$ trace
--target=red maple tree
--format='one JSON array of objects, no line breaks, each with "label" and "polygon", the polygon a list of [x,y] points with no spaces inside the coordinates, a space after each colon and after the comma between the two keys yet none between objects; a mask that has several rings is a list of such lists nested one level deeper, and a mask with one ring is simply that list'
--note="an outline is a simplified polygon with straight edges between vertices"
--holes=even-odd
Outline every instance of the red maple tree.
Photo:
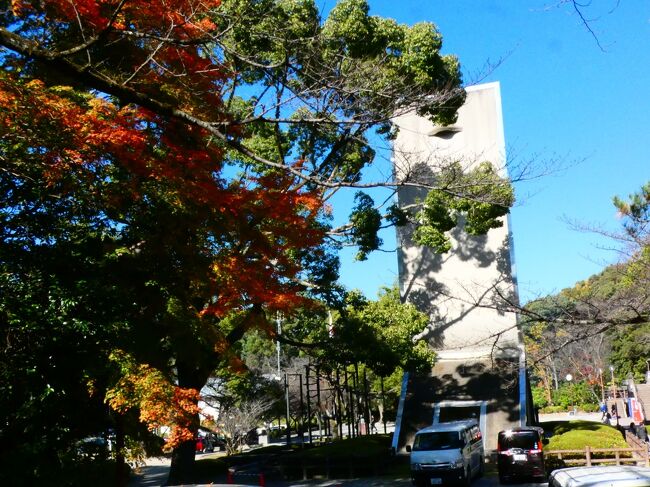
[{"label": "red maple tree", "polygon": [[[230,346],[250,327],[267,327],[263,312],[288,311],[307,302],[297,281],[302,270],[300,256],[306,251],[318,251],[325,234],[320,222],[323,206],[320,195],[283,171],[244,171],[236,175],[224,165],[224,147],[206,127],[184,123],[181,117],[142,105],[126,104],[103,93],[79,90],[74,77],[41,76],[46,59],[33,64],[30,59],[14,57],[0,76],[0,128],[4,141],[24,157],[2,161],[17,179],[38,177],[46,198],[74,198],[94,208],[95,216],[118,233],[127,234],[137,207],[155,198],[165,202],[167,213],[189,215],[184,231],[203,235],[191,246],[173,241],[179,234],[156,240],[154,236],[137,243],[143,252],[165,261],[182,252],[193,252],[200,265],[178,270],[191,300],[183,304],[187,313],[195,315],[186,328],[168,331],[171,348],[175,379],[145,363],[125,368],[106,399],[116,412],[139,407],[141,420],[153,428],[166,421],[173,424],[167,447],[183,450],[186,463],[197,431],[199,390],[212,370],[224,361],[235,367],[241,365]],[[219,1],[53,1],[12,1],[16,32],[32,32],[34,44],[48,35],[59,51],[80,59],[102,56],[96,75],[158,100],[190,115],[199,113],[204,121],[217,123],[225,119],[221,94],[224,72],[203,55],[199,39],[218,28],[207,15]],[[189,336],[200,333],[201,352],[187,350]],[[231,316],[241,316],[239,324],[221,327],[219,322]],[[51,32],[37,25],[46,17]],[[238,136],[238,127],[232,127],[229,136]],[[202,323],[200,332],[190,326]],[[192,256],[178,260],[186,263]]]}]

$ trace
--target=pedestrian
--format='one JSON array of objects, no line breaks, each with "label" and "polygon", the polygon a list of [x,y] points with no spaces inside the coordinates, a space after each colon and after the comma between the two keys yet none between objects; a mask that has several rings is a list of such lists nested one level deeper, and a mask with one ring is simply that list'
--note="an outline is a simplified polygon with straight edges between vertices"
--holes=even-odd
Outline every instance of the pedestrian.
[{"label": "pedestrian", "polygon": [[642,441],[647,442],[648,440],[648,435],[646,430],[645,425],[641,424],[636,428],[636,434],[638,438]]},{"label": "pedestrian", "polygon": [[601,422],[604,418],[605,419],[607,411],[607,407],[605,403],[606,402],[601,402],[600,404],[601,418]]},{"label": "pedestrian", "polygon": [[605,424],[611,425],[611,414],[608,412],[607,412],[603,421],[604,425]]},{"label": "pedestrian", "polygon": [[632,434],[636,436],[638,436],[638,435],[635,423],[633,422],[631,422],[629,426],[629,429]]},{"label": "pedestrian", "polygon": [[611,405],[611,415],[614,419],[618,418],[617,409],[617,407],[615,403]]}]

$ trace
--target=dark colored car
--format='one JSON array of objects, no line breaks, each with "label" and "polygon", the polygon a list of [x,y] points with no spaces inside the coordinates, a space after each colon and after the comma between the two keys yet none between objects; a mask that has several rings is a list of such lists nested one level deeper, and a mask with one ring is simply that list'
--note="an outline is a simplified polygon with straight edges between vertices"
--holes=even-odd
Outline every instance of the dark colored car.
[{"label": "dark colored car", "polygon": [[513,481],[532,478],[538,481],[542,481],[546,478],[544,463],[543,444],[548,442],[543,437],[543,429],[535,427],[524,427],[501,431],[498,435],[498,468],[499,480],[503,484]]}]

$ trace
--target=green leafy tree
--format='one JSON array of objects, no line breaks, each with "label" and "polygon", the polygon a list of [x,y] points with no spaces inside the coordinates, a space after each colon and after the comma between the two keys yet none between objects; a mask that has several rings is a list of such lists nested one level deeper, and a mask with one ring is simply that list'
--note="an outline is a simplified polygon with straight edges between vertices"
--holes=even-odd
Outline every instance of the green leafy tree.
[{"label": "green leafy tree", "polygon": [[617,329],[612,331],[612,352],[610,356],[611,363],[615,366],[616,372],[619,377],[624,377],[631,375],[637,380],[644,380],[648,366],[647,361],[650,356],[650,323],[644,323],[644,324]]},{"label": "green leafy tree", "polygon": [[594,395],[590,385],[583,381],[571,382],[563,383],[560,388],[553,393],[553,404],[566,408],[597,404],[597,397]]},{"label": "green leafy tree", "polygon": [[533,403],[536,408],[544,408],[550,404],[550,402],[547,396],[547,392],[544,387],[538,386],[531,387]]},{"label": "green leafy tree", "polygon": [[[429,371],[435,361],[435,354],[423,341],[413,342],[413,338],[428,322],[427,316],[417,310],[414,305],[401,302],[398,288],[385,288],[381,291],[377,300],[367,300],[358,294],[352,293],[347,300],[347,305],[334,322],[333,334],[320,360],[335,364],[358,364],[367,369],[372,393],[377,399],[375,406],[379,411],[382,421],[385,415],[391,416],[395,414],[401,387],[401,379],[405,371]],[[387,411],[383,410],[385,404]]]}]

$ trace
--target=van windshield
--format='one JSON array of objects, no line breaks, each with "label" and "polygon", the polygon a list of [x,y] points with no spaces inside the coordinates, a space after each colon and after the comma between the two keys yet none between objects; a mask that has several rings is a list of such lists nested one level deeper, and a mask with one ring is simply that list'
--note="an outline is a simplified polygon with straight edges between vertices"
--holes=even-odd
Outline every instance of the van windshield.
[{"label": "van windshield", "polygon": [[454,431],[450,431],[446,432],[439,432],[423,433],[416,435],[413,447],[413,451],[438,450],[445,450],[462,448],[462,444],[460,432]]}]

